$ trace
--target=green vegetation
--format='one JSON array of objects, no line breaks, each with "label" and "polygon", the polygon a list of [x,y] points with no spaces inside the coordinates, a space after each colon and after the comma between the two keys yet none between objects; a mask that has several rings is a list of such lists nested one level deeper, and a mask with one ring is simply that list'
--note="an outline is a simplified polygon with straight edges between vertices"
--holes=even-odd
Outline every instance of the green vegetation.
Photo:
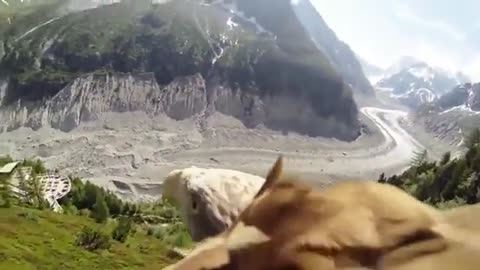
[{"label": "green vegetation", "polygon": [[[193,243],[185,226],[181,221],[178,211],[166,201],[137,204],[122,201],[112,193],[89,182],[84,183],[81,179],[72,177],[72,191],[59,202],[65,210],[63,214],[54,213],[45,205],[41,208],[39,203],[43,197],[37,182],[19,183],[20,189],[26,191],[24,196],[13,196],[10,189],[10,178],[2,177],[0,184],[0,242],[0,269],[90,269],[94,268],[109,269],[161,269],[175,260],[170,253],[172,247],[188,247]],[[32,176],[47,171],[42,162],[27,159],[21,162],[19,167],[32,166]],[[11,157],[0,157],[0,166],[13,161]]]},{"label": "green vegetation", "polygon": [[93,206],[92,214],[92,218],[94,218],[96,222],[101,223],[105,223],[107,220],[109,215],[109,211],[106,203],[105,200],[101,194],[97,193],[97,197],[94,205]]},{"label": "green vegetation", "polygon": [[83,216],[57,214],[50,211],[25,208],[14,206],[8,209],[0,208],[0,269],[18,270],[23,269],[130,269],[161,269],[174,261],[167,256],[169,248],[163,241],[147,235],[146,231],[141,226],[133,236],[129,237],[125,243],[111,241],[110,249],[91,251],[76,245],[77,238],[85,227],[102,231],[106,236],[112,224],[105,225],[102,229],[90,218]]},{"label": "green vegetation", "polygon": [[132,231],[134,225],[132,219],[126,217],[122,217],[118,219],[118,223],[112,233],[112,239],[116,240],[122,243],[124,243],[127,239],[129,235]]},{"label": "green vegetation", "polygon": [[89,227],[84,227],[77,237],[75,244],[77,246],[83,247],[87,250],[92,251],[100,249],[107,249],[111,247],[111,243],[110,238],[107,234],[98,229],[93,229]]},{"label": "green vegetation", "polygon": [[[7,42],[3,59],[0,64],[0,73],[11,74],[14,91],[10,91],[6,98],[8,103],[21,98],[25,100],[37,100],[54,95],[75,78],[85,73],[98,71],[141,72],[154,72],[158,82],[164,85],[180,75],[190,75],[200,72],[205,75],[214,54],[193,21],[190,14],[179,14],[175,12],[182,3],[171,3],[160,6],[151,4],[150,0],[138,0],[136,1],[127,1],[86,11],[69,14],[29,34],[28,38]],[[50,40],[53,41],[46,55],[42,45]],[[17,30],[10,36],[18,36],[23,31]],[[33,25],[37,25],[48,20],[44,19]]]},{"label": "green vegetation", "polygon": [[416,153],[411,167],[401,175],[395,175],[386,179],[383,174],[380,177],[380,182],[393,184],[407,191],[417,198],[423,201],[441,208],[449,208],[460,205],[469,204],[475,204],[480,202],[480,129],[476,128],[466,140],[467,152],[461,157],[452,158],[450,153],[445,153],[440,162],[429,162],[427,159],[427,151]]},{"label": "green vegetation", "polygon": [[13,198],[12,191],[10,186],[7,182],[7,179],[5,178],[0,178],[0,207],[5,208],[9,208],[12,206],[12,202]]}]

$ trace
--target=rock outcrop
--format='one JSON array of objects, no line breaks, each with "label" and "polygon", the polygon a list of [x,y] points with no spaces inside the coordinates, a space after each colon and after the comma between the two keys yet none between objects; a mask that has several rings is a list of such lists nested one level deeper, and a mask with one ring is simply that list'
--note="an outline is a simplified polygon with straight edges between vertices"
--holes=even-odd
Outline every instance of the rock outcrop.
[{"label": "rock outcrop", "polygon": [[186,224],[194,240],[201,240],[207,237],[213,236],[229,227],[232,223],[252,200],[254,196],[263,184],[265,180],[261,177],[233,170],[219,169],[208,169],[192,167],[184,169],[172,171],[166,178],[163,183],[163,196],[177,205]]}]

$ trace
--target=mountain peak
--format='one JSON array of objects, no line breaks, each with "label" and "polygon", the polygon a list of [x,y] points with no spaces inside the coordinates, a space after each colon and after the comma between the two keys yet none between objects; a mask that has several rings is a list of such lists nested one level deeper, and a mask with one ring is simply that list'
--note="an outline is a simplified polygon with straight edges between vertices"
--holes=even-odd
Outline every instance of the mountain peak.
[{"label": "mountain peak", "polygon": [[396,63],[390,67],[388,71],[384,74],[384,78],[375,85],[384,89],[391,89],[390,97],[409,107],[415,108],[424,103],[432,102],[438,99],[438,97],[446,93],[464,80],[455,74],[439,68],[435,68],[422,61],[416,59],[412,57],[403,57]]}]

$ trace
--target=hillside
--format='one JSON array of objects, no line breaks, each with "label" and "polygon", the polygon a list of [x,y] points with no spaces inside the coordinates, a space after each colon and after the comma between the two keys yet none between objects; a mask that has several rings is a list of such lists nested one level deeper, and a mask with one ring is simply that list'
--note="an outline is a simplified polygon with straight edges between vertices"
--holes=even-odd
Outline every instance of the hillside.
[{"label": "hillside", "polygon": [[[312,41],[297,17],[289,1],[225,1],[190,1],[186,0],[162,1],[158,5],[146,0],[133,1],[129,0],[80,11],[72,9],[73,0],[56,2],[46,13],[35,12],[27,16],[21,16],[3,30],[4,48],[0,62],[0,105],[0,119],[10,130],[25,126],[37,129],[42,126],[55,126],[59,121],[66,124],[59,129],[68,131],[78,126],[79,122],[96,120],[104,112],[120,112],[142,110],[136,104],[148,104],[146,112],[151,115],[166,114],[176,120],[199,117],[199,129],[205,126],[205,119],[217,112],[238,118],[248,129],[263,125],[269,128],[286,132],[293,131],[311,136],[335,137],[344,140],[352,140],[359,136],[360,127],[357,117],[358,113],[351,89]],[[180,114],[168,115],[170,110],[186,112]],[[275,17],[270,12],[270,7],[276,7]],[[98,85],[104,85],[99,93]],[[183,91],[187,84],[189,91]],[[291,109],[286,111],[278,107]]]},{"label": "hillside", "polygon": [[[148,203],[134,203],[123,201],[113,193],[77,177],[68,177],[71,187],[66,195],[60,198],[53,204],[47,198],[48,194],[41,183],[42,175],[49,172],[41,160],[24,159],[19,161],[13,174],[0,174],[0,269],[91,269],[95,268],[106,269],[159,269],[179,258],[175,250],[189,248],[193,242],[176,209],[165,200]],[[9,156],[0,156],[0,167],[15,161]],[[29,176],[25,175],[29,166],[31,172]]]},{"label": "hillside", "polygon": [[18,207],[12,208],[0,208],[0,269],[16,270],[21,269],[161,269],[174,261],[167,256],[167,247],[162,241],[147,235],[141,231],[128,239],[126,244],[115,242],[109,250],[90,252],[74,245],[77,236],[84,226],[99,226],[86,216],[66,215],[56,214],[52,212]]}]

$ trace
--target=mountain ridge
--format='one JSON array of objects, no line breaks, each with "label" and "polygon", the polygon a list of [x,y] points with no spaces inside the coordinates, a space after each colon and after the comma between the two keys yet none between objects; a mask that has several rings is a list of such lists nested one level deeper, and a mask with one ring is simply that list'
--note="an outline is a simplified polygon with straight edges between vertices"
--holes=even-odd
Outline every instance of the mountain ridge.
[{"label": "mountain ridge", "polygon": [[327,24],[321,15],[313,5],[310,0],[301,0],[292,5],[302,24],[307,30],[318,49],[320,49],[327,57],[332,66],[340,73],[347,84],[351,86],[355,93],[373,96],[375,95],[373,88],[366,76],[365,76],[360,62],[356,55],[352,50],[349,45],[339,39],[335,33]]}]

